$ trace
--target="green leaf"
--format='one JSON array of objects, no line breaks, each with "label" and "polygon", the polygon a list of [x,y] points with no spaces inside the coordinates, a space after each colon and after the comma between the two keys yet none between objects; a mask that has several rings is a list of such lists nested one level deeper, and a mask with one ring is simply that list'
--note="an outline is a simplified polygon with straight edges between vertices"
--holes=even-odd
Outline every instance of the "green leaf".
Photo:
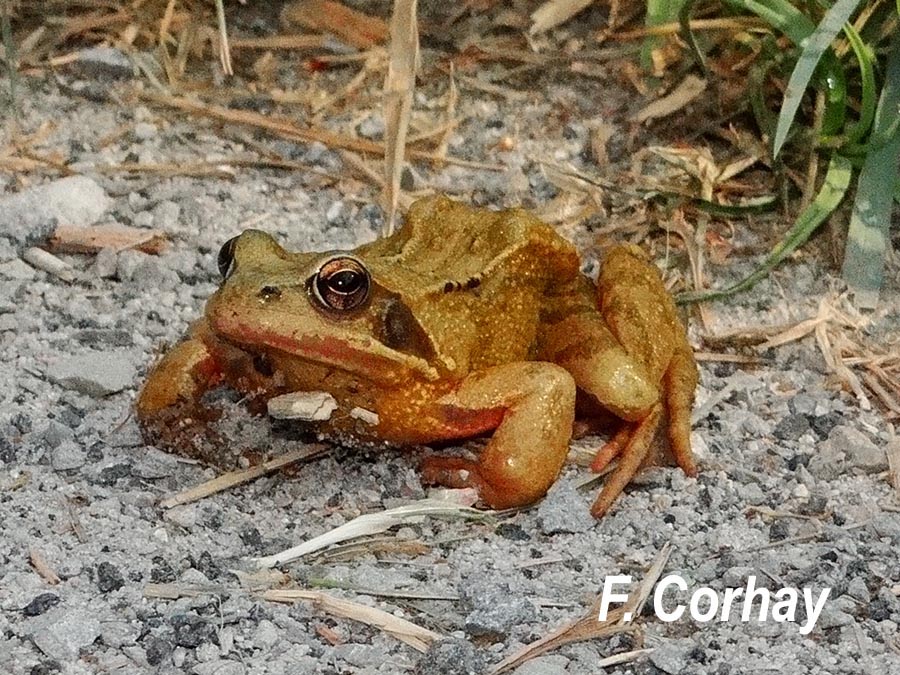
[{"label": "green leaf", "polygon": [[805,91],[822,57],[862,0],[837,0],[824,16],[819,24],[808,38],[802,43],[802,50],[788,83],[777,125],[773,146],[773,156],[778,155],[787,137],[787,133],[793,122]]},{"label": "green leaf", "polygon": [[755,271],[739,282],[722,290],[683,293],[676,298],[677,302],[682,303],[696,302],[722,298],[747,289],[763,278],[776,266],[802,245],[837,207],[843,199],[850,183],[853,171],[850,160],[840,155],[834,154],[831,159],[822,187],[814,200],[800,215],[782,240],[775,246],[766,259]]},{"label": "green leaf", "polygon": [[885,81],[877,107],[870,145],[859,178],[852,213],[842,272],[842,276],[854,294],[857,302],[861,307],[872,308],[876,305],[883,278],[885,258],[888,244],[893,196],[889,187],[897,183],[900,158],[900,133],[896,121],[900,107],[900,35],[895,34],[887,58]]}]

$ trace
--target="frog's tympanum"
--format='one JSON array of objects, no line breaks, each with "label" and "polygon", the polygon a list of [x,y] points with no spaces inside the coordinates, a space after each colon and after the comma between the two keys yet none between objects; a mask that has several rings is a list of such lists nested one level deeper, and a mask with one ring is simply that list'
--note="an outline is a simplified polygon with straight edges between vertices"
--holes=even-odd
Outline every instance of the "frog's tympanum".
[{"label": "frog's tympanum", "polygon": [[187,337],[154,367],[136,405],[139,419],[151,438],[173,441],[172,426],[180,419],[202,419],[202,395],[220,383],[263,399],[298,391],[329,392],[338,406],[321,426],[323,433],[346,440],[423,444],[486,435],[490,438],[477,460],[432,456],[423,463],[423,481],[454,487],[474,487],[486,504],[497,509],[529,504],[543,496],[556,478],[566,458],[575,414],[576,393],[621,421],[623,426],[595,458],[596,471],[618,456],[618,463],[591,510],[602,516],[644,462],[661,419],[667,419],[669,446],[678,464],[688,475],[696,472],[689,441],[691,407],[697,379],[696,365],[674,305],[656,269],[635,246],[617,246],[607,253],[596,285],[581,274],[576,249],[548,226],[523,210],[491,211],[473,209],[441,196],[415,202],[400,232],[349,252],[289,253],[265,233],[251,229],[223,245],[218,260],[224,279]]}]

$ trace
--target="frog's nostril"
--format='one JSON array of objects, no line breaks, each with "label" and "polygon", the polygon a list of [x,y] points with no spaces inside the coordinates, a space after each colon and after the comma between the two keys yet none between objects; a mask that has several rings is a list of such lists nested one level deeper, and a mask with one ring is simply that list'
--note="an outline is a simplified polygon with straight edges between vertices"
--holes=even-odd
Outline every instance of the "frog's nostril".
[{"label": "frog's nostril", "polygon": [[273,286],[265,286],[261,288],[258,294],[258,297],[265,301],[274,300],[280,298],[281,294],[281,290],[277,287]]},{"label": "frog's nostril", "polygon": [[264,355],[256,355],[253,359],[253,367],[258,373],[266,377],[271,377],[274,373],[274,368],[269,358]]}]

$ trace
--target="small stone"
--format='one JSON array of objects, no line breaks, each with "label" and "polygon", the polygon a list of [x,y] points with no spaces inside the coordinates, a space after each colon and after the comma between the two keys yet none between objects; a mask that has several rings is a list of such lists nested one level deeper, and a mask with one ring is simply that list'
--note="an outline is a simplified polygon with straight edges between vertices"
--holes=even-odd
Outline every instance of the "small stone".
[{"label": "small stone", "polygon": [[93,269],[94,273],[100,278],[114,278],[117,272],[118,258],[117,252],[111,248],[104,248],[99,251],[94,258]]},{"label": "small stone", "polygon": [[60,385],[93,397],[98,398],[124,390],[134,384],[136,370],[129,353],[124,351],[116,351],[102,352],[92,351],[79,354],[62,357],[48,366],[46,373],[48,379]]},{"label": "small stone", "polygon": [[332,204],[327,210],[325,216],[326,222],[333,225],[342,222],[344,219],[346,210],[344,202],[338,201]]},{"label": "small stone", "polygon": [[68,610],[58,607],[33,620],[29,627],[33,642],[45,655],[63,662],[76,662],[80,649],[93,643],[100,634],[100,624],[94,613],[88,610]]},{"label": "small stone", "polygon": [[51,455],[51,465],[55,471],[69,471],[77,469],[83,466],[86,460],[86,454],[79,445],[73,442],[64,442],[52,450]]},{"label": "small stone", "polygon": [[838,447],[825,441],[819,445],[817,450],[810,459],[808,466],[808,470],[816,479],[833,480],[840,476],[843,471],[845,463],[845,455]]},{"label": "small stone", "polygon": [[95,223],[111,207],[112,202],[100,185],[87,176],[71,176],[33,187],[21,192],[0,198],[0,236],[5,236],[20,245],[26,245],[45,240],[57,225],[86,226]]},{"label": "small stone", "polygon": [[215,635],[215,627],[205,619],[195,614],[179,614],[171,617],[171,623],[174,630],[174,636],[177,646],[193,649],[205,642],[212,641]]},{"label": "small stone", "polygon": [[261,650],[268,651],[282,640],[278,627],[271,621],[264,619],[259,622],[254,633],[253,644],[258,645]]},{"label": "small stone", "polygon": [[329,419],[338,406],[335,398],[327,392],[294,392],[272,398],[267,403],[268,414],[275,419],[285,419],[307,421],[324,421]]},{"label": "small stone", "polygon": [[183,505],[167,510],[164,515],[165,519],[174,524],[185,529],[190,529],[196,525],[198,517],[198,512],[195,505]]},{"label": "small stone", "polygon": [[657,647],[651,652],[649,657],[652,664],[662,671],[671,675],[678,675],[686,671],[688,665],[691,661],[691,654],[697,645],[692,639],[678,639],[667,641]]},{"label": "small stone", "polygon": [[572,481],[566,480],[559,480],[550,490],[545,498],[538,507],[537,517],[540,528],[544,534],[569,533],[575,533],[589,531],[595,526],[595,520],[591,515],[583,496],[578,493]]},{"label": "small stone", "polygon": [[24,615],[30,617],[38,616],[46,612],[53,607],[59,604],[60,600],[59,596],[53,593],[46,592],[37,596],[22,609]]},{"label": "small stone", "polygon": [[866,584],[865,580],[861,577],[854,577],[848,584],[846,591],[847,595],[867,605],[871,600],[871,594]]},{"label": "small stone", "polygon": [[168,232],[177,226],[181,213],[181,208],[178,203],[170,200],[163,200],[156,205],[152,211],[154,222],[154,227]]},{"label": "small stone", "polygon": [[890,539],[896,544],[900,545],[900,514],[888,513],[881,513],[874,516],[870,521],[869,525],[878,537]]},{"label": "small stone", "polygon": [[415,675],[480,675],[484,669],[484,662],[473,645],[464,639],[448,638],[433,643],[419,661],[414,671]]},{"label": "small stone", "polygon": [[385,130],[385,126],[383,118],[379,115],[373,114],[364,119],[358,126],[357,130],[360,136],[374,140],[378,140],[383,137]]},{"label": "small stone", "polygon": [[108,593],[120,589],[125,583],[124,578],[120,570],[111,563],[104,561],[99,564],[97,568],[97,586],[102,593]]},{"label": "small stone", "polygon": [[886,453],[872,442],[865,434],[855,428],[843,425],[839,425],[834,427],[828,437],[826,443],[832,444],[846,454],[849,466],[872,472],[887,470],[887,462]]},{"label": "small stone", "polygon": [[104,621],[101,625],[101,637],[104,644],[109,647],[120,649],[125,646],[135,644],[137,636],[137,630],[129,623],[125,621]]},{"label": "small stone", "polygon": [[376,662],[381,655],[376,647],[369,645],[354,643],[343,643],[334,646],[333,650],[336,657],[344,661],[349,665],[361,668]]},{"label": "small stone", "polygon": [[546,655],[530,659],[513,671],[513,675],[566,675],[569,661],[566,657],[559,655]]},{"label": "small stone", "polygon": [[816,627],[822,629],[834,628],[849,625],[855,622],[853,616],[842,610],[826,602],[819,616]]},{"label": "small stone", "polygon": [[195,675],[243,675],[246,671],[244,665],[239,662],[230,660],[221,659],[199,664],[193,667],[191,671]]},{"label": "small stone", "polygon": [[816,411],[817,399],[809,394],[799,393],[794,396],[788,403],[789,407],[794,414],[809,416],[814,416]]},{"label": "small stone", "polygon": [[36,270],[18,257],[14,259],[0,264],[0,276],[11,280],[24,281],[33,280],[36,276]]},{"label": "small stone", "polygon": [[148,140],[154,138],[158,132],[156,125],[148,122],[140,122],[135,125],[133,131],[135,138],[139,140]]},{"label": "small stone", "polygon": [[6,314],[0,314],[0,332],[17,331],[22,328],[21,319],[16,316],[18,315],[11,313]]},{"label": "small stone", "polygon": [[781,419],[775,427],[772,433],[777,439],[788,441],[795,441],[810,430],[810,422],[806,415],[800,414],[791,414]]},{"label": "small stone", "polygon": [[81,50],[77,54],[77,59],[74,63],[80,73],[86,77],[106,79],[125,79],[133,76],[134,68],[131,61],[125,53],[112,47],[104,46],[99,46]]},{"label": "small stone", "polygon": [[155,636],[150,635],[143,640],[142,644],[146,654],[147,663],[152,666],[158,665],[172,652],[173,646],[167,641]]},{"label": "small stone", "polygon": [[467,595],[470,603],[474,608],[465,619],[465,630],[469,635],[497,640],[503,639],[513,628],[535,620],[537,615],[534,605],[526,598],[510,593],[507,587],[492,587],[488,589],[467,589]]},{"label": "small stone", "polygon": [[833,428],[845,420],[845,416],[838,412],[833,411],[828,413],[814,417],[811,421],[811,426],[813,430],[820,439],[826,439]]}]

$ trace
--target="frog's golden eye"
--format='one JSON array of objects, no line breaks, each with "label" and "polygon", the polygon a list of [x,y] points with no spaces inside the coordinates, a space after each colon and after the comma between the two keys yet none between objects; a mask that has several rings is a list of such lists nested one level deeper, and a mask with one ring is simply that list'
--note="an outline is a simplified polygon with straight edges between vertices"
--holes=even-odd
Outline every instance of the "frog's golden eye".
[{"label": "frog's golden eye", "polygon": [[236,236],[227,241],[221,248],[217,257],[217,263],[218,269],[223,279],[227,279],[235,269],[234,259],[234,255],[236,244],[238,237]]},{"label": "frog's golden eye", "polygon": [[355,309],[361,306],[368,298],[370,290],[370,275],[362,263],[352,257],[336,257],[325,262],[319,269],[311,284],[311,291],[314,298],[324,309],[331,310],[346,311]]}]

